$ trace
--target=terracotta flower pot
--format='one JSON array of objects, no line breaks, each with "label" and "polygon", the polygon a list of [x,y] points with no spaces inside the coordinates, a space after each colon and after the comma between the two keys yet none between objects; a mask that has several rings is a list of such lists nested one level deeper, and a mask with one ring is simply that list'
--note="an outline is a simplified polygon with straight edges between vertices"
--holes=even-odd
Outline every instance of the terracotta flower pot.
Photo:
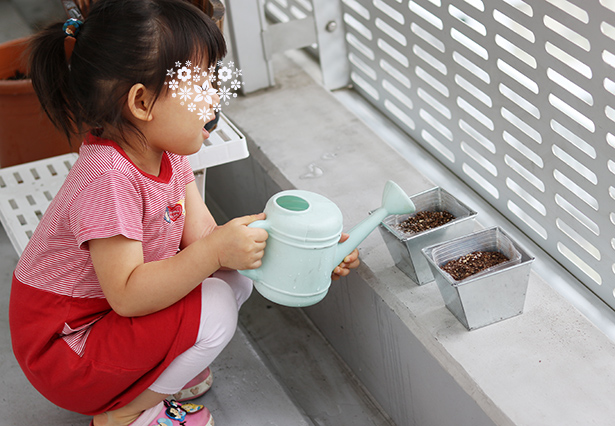
[{"label": "terracotta flower pot", "polygon": [[74,144],[72,149],[65,136],[53,126],[51,122],[42,110],[38,99],[35,93],[30,79],[8,80],[18,71],[23,74],[27,72],[26,54],[29,38],[27,37],[0,44],[0,168],[50,157],[78,150],[78,144]]}]

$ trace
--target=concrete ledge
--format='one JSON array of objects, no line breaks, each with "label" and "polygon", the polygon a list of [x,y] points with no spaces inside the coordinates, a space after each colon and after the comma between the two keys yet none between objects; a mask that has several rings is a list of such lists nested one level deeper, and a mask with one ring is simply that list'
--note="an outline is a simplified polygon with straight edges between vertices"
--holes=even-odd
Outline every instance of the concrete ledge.
[{"label": "concrete ledge", "polygon": [[[615,386],[615,345],[536,274],[531,274],[524,315],[469,332],[446,309],[435,283],[419,287],[396,268],[379,233],[374,231],[360,246],[362,266],[348,278],[334,284],[325,300],[305,311],[372,394],[399,425],[564,425],[611,424],[615,411],[610,396]],[[434,186],[418,170],[400,156],[355,116],[285,56],[276,59],[276,87],[233,100],[224,113],[248,136],[251,158],[208,170],[207,193],[231,217],[261,211],[267,199],[280,189],[299,188],[320,193],[337,203],[344,215],[345,229],[349,229],[380,204],[382,188],[387,180],[394,180],[410,195]]]}]

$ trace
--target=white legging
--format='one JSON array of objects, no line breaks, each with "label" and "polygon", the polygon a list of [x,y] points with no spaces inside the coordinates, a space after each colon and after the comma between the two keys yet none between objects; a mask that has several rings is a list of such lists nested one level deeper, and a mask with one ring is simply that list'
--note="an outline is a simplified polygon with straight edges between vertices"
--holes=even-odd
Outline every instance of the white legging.
[{"label": "white legging", "polygon": [[191,380],[204,370],[220,353],[232,338],[236,330],[239,309],[252,293],[252,281],[235,271],[218,271],[211,277],[206,279],[201,286],[201,294],[202,298],[200,324],[196,344],[176,358],[163,372],[149,388],[152,391],[163,394],[170,395],[179,391]]}]

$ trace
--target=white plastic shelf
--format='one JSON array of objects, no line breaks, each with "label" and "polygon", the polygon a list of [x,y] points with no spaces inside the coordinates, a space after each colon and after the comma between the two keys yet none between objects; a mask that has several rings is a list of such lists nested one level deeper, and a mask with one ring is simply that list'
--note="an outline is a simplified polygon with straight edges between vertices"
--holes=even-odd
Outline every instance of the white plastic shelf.
[{"label": "white plastic shelf", "polygon": [[211,132],[210,136],[201,147],[200,151],[188,157],[192,168],[195,174],[195,180],[201,195],[205,200],[205,181],[206,175],[205,170],[207,168],[243,159],[248,157],[249,153],[245,136],[238,130],[224,114],[220,113],[220,118],[217,124],[215,131]]},{"label": "white plastic shelf", "polygon": [[20,256],[45,211],[63,183],[70,169],[78,157],[75,153],[63,155],[5,168],[0,169],[0,219],[13,246]]},{"label": "white plastic shelf", "polygon": [[210,135],[203,145],[200,151],[188,157],[193,170],[196,171],[249,157],[249,154],[245,136],[232,124],[224,114],[220,114],[220,118],[214,131]]},{"label": "white plastic shelf", "polygon": [[[70,169],[78,157],[76,153],[72,153],[0,169],[0,220],[13,246],[20,256],[45,211],[63,183]],[[205,185],[205,170],[210,167],[242,159],[249,156],[245,136],[221,113],[217,126],[199,152],[188,157],[202,196],[204,197]]]}]

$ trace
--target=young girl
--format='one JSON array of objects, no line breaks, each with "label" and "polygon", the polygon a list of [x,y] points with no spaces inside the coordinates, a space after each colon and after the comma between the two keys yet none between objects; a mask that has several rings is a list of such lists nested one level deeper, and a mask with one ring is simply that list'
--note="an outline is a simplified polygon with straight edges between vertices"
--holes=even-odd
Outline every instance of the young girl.
[{"label": "young girl", "polygon": [[[78,159],[32,237],[15,270],[11,292],[10,321],[14,353],[28,379],[47,399],[66,409],[93,416],[92,425],[213,425],[213,420],[206,407],[191,415],[176,402],[167,400],[170,395],[199,397],[212,383],[208,367],[234,335],[239,308],[252,292],[252,282],[235,271],[260,267],[266,243],[267,231],[246,226],[265,215],[244,216],[217,227],[199,194],[186,155],[197,152],[208,135],[202,117],[213,116],[216,94],[200,115],[186,108],[169,88],[174,63],[190,61],[206,71],[226,54],[223,35],[208,17],[190,4],[180,0],[97,0],[83,23],[72,21],[51,26],[34,38],[31,59],[31,76],[42,106],[55,124],[69,135],[86,134]],[[359,264],[356,250],[336,270],[335,279]],[[179,88],[198,83],[181,80]]]}]

